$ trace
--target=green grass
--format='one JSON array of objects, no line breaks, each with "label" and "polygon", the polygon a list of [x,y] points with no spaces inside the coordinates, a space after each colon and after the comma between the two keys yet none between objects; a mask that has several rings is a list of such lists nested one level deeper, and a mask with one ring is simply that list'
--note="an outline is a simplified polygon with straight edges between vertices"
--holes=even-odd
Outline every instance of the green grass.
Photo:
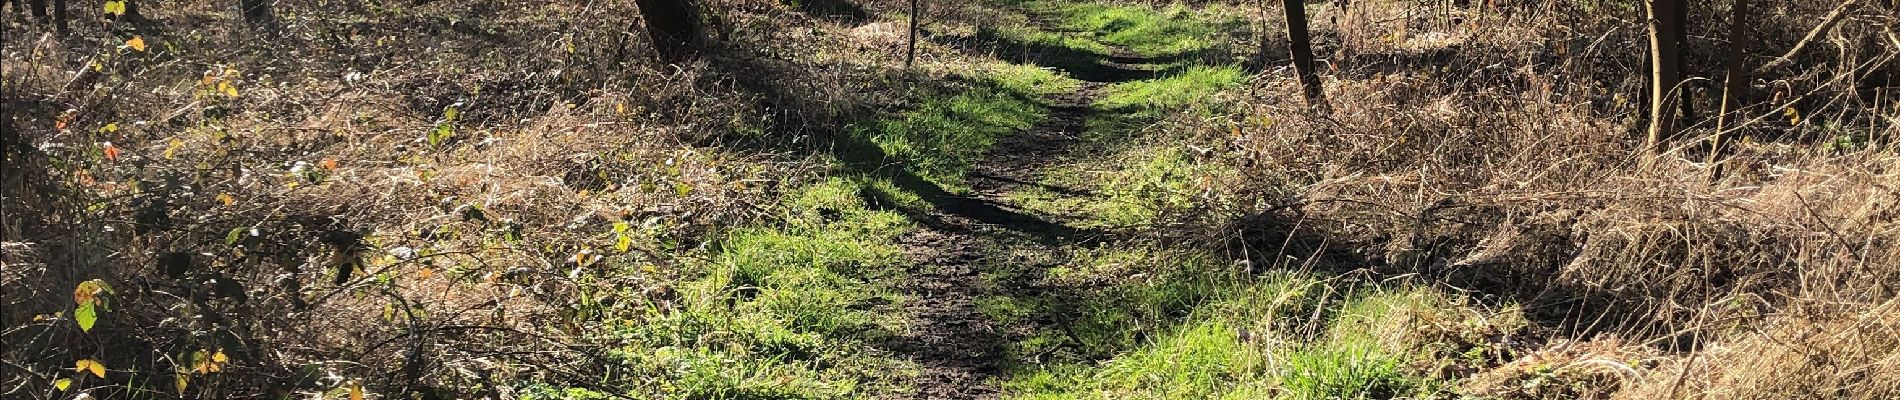
[{"label": "green grass", "polygon": [[1048,107],[1042,99],[1045,95],[1073,90],[1080,83],[1050,71],[1028,66],[1000,64],[990,66],[976,73],[963,86],[934,89],[919,106],[896,116],[871,122],[852,131],[851,135],[869,142],[875,149],[874,154],[864,154],[868,149],[858,149],[844,158],[875,162],[879,169],[893,168],[916,175],[951,192],[959,192],[965,189],[964,174],[998,139],[1029,128],[1046,116]]},{"label": "green grass", "polygon": [[[915,176],[949,191],[961,190],[963,173],[999,138],[1029,128],[1047,114],[1043,96],[1077,89],[1078,82],[1036,67],[993,63],[971,72],[952,86],[925,89],[918,106],[850,129],[837,154],[841,163],[831,177],[789,192],[776,201],[776,221],[727,230],[680,271],[675,303],[669,307],[643,293],[594,294],[598,297],[646,300],[651,307],[619,307],[608,312],[609,330],[597,333],[597,340],[621,344],[604,352],[627,381],[644,382],[631,396],[702,399],[807,399],[852,398],[901,391],[902,377],[915,369],[876,347],[903,329],[902,297],[888,285],[901,281],[906,262],[897,239],[917,226],[902,210],[924,210],[930,206],[920,188],[902,182],[901,177]],[[549,398],[585,397],[596,394],[583,389],[547,387],[531,391],[534,396]],[[1006,303],[991,302],[999,316],[1022,315]],[[647,274],[646,267],[627,265],[606,273]]]},{"label": "green grass", "polygon": [[[1414,358],[1411,344],[1381,334],[1399,329],[1416,307],[1426,306],[1412,290],[1367,288],[1357,294],[1306,275],[1281,274],[1255,278],[1230,276],[1190,285],[1147,284],[1153,289],[1185,292],[1175,298],[1199,300],[1187,303],[1186,312],[1147,316],[1148,323],[1101,324],[1093,329],[1145,330],[1153,335],[1139,343],[1123,343],[1123,349],[1101,363],[1067,362],[1026,368],[1004,384],[1012,397],[1027,399],[1143,399],[1266,398],[1307,400],[1336,399],[1376,399],[1433,395],[1442,391],[1443,383],[1424,378],[1405,363]],[[1319,326],[1302,323],[1317,315]],[[1174,279],[1192,279],[1178,273]]]},{"label": "green grass", "polygon": [[1230,8],[1216,5],[1190,7],[1179,5],[1156,8],[1139,5],[1114,5],[1098,3],[1043,3],[1036,6],[1039,11],[1056,19],[1064,30],[1093,32],[1092,39],[1101,43],[1122,47],[1137,54],[1152,57],[1169,57],[1207,50],[1218,44],[1219,38],[1238,31],[1244,23]]},{"label": "green grass", "polygon": [[[893,309],[904,300],[888,286],[906,265],[896,239],[915,227],[903,214],[870,208],[864,197],[867,192],[892,190],[888,181],[842,174],[786,194],[779,201],[777,222],[730,230],[680,271],[676,297],[627,292],[597,293],[592,297],[621,299],[622,305],[603,312],[603,329],[594,331],[592,341],[619,344],[601,353],[615,367],[603,380],[615,378],[634,383],[629,396],[702,399],[743,398],[820,399],[862,397],[894,383],[889,377],[910,370],[905,364],[877,351],[874,346],[903,328],[903,317]],[[584,389],[541,387],[528,392],[534,398],[585,398],[598,394]],[[624,265],[611,267],[606,273],[642,276],[663,276],[651,266]]]},{"label": "green grass", "polygon": [[1100,162],[1053,171],[1042,179],[1051,186],[1089,188],[1095,196],[1065,196],[1040,187],[1026,188],[1010,195],[1016,204],[1039,213],[1080,217],[1076,225],[1092,228],[1135,229],[1185,221],[1204,221],[1216,217],[1201,208],[1210,203],[1236,201],[1225,197],[1227,192],[1213,189],[1222,182],[1230,181],[1238,171],[1225,164],[1196,159],[1185,147],[1134,147],[1109,155]]},{"label": "green grass", "polygon": [[1109,86],[1103,98],[1095,106],[1112,111],[1145,111],[1150,112],[1180,109],[1204,103],[1206,99],[1224,90],[1239,86],[1248,78],[1237,66],[1193,66],[1159,79],[1142,80],[1119,83]]}]

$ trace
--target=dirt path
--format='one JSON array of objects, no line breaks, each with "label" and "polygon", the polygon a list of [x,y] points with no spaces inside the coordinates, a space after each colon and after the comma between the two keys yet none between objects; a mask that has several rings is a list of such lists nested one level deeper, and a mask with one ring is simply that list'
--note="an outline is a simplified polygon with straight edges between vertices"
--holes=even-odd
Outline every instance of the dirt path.
[{"label": "dirt path", "polygon": [[[897,349],[918,364],[921,369],[913,399],[988,399],[1001,394],[993,381],[1002,377],[1011,361],[1009,347],[1034,329],[1033,322],[1000,322],[980,312],[979,301],[994,296],[1034,295],[1039,272],[1066,259],[1066,246],[1100,240],[1101,234],[1073,228],[1054,216],[1040,215],[1011,205],[1008,195],[1027,186],[1039,186],[1043,172],[1058,166],[1081,144],[1086,123],[1097,111],[1092,105],[1108,83],[1145,78],[1153,74],[1122,57],[1104,57],[1092,63],[1101,68],[1067,72],[1085,82],[1075,92],[1048,97],[1049,115],[1034,127],[999,141],[968,175],[973,194],[939,199],[929,225],[902,240],[913,266],[902,288],[913,299],[905,306],[915,321]],[[1089,196],[1084,190],[1041,186],[1060,196]]]}]

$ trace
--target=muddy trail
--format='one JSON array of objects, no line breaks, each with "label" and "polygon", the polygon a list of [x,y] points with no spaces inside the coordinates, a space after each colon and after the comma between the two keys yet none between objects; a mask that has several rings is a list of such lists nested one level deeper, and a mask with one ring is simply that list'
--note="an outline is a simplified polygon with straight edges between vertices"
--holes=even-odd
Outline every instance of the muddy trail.
[{"label": "muddy trail", "polygon": [[1094,196],[1085,190],[1040,184],[1044,172],[1064,165],[1074,153],[1090,145],[1082,138],[1088,121],[1106,112],[1093,106],[1108,84],[1154,77],[1149,60],[1120,51],[1117,55],[1096,57],[1080,66],[1072,60],[1057,69],[1083,82],[1077,90],[1044,98],[1050,108],[1047,117],[1031,128],[999,140],[966,176],[972,189],[969,195],[944,195],[930,201],[939,206],[924,218],[926,226],[901,240],[910,263],[909,280],[899,285],[910,299],[906,307],[913,320],[909,333],[898,339],[896,350],[921,368],[912,398],[939,399],[996,399],[1001,393],[995,382],[1004,377],[1013,361],[1010,346],[1042,326],[1055,323],[1048,318],[1033,318],[1019,322],[1000,322],[980,311],[980,300],[995,296],[1035,296],[1041,291],[1036,285],[1042,271],[1065,261],[1069,247],[1106,241],[1110,234],[1074,228],[1062,216],[1044,215],[1010,204],[1011,194],[1032,186],[1068,198]]}]

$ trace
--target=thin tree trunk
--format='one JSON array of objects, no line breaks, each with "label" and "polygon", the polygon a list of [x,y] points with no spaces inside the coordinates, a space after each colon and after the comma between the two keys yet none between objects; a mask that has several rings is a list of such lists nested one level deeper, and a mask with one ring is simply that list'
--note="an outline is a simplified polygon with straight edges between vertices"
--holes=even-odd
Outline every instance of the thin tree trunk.
[{"label": "thin tree trunk", "polygon": [[248,23],[254,26],[268,26],[272,23],[274,18],[273,9],[273,0],[240,0],[239,4],[242,17]]},{"label": "thin tree trunk", "polygon": [[67,0],[53,0],[53,19],[56,32],[62,34],[69,32],[69,27],[67,19]]},{"label": "thin tree trunk", "polygon": [[1324,97],[1323,89],[1314,66],[1314,60],[1304,7],[1304,0],[1283,0],[1285,23],[1288,33],[1288,44],[1293,60],[1294,67],[1303,88],[1303,96],[1311,109],[1322,113],[1330,112]]},{"label": "thin tree trunk", "polygon": [[636,5],[644,20],[647,32],[662,60],[669,62],[677,62],[682,61],[696,53],[700,37],[699,19],[694,4],[689,0],[635,0]]},{"label": "thin tree trunk", "polygon": [[1270,20],[1267,8],[1267,0],[1257,0],[1258,22],[1259,25],[1257,34],[1258,44],[1257,65],[1263,70],[1265,70],[1270,59],[1269,52],[1269,28]]},{"label": "thin tree trunk", "polygon": [[1749,0],[1734,0],[1731,11],[1728,33],[1729,46],[1724,65],[1725,71],[1723,93],[1717,117],[1717,122],[1712,140],[1708,163],[1710,167],[1710,181],[1719,179],[1724,171],[1720,162],[1726,152],[1731,134],[1727,133],[1731,126],[1733,115],[1747,87],[1748,73],[1744,65],[1746,52],[1752,40],[1746,33]]},{"label": "thin tree trunk", "polygon": [[1676,26],[1674,14],[1684,6],[1684,0],[1646,0],[1650,29],[1651,76],[1650,123],[1643,151],[1652,156],[1660,153],[1662,143],[1676,135],[1676,116],[1678,96],[1674,93],[1680,83],[1680,45],[1677,41],[1680,26]]},{"label": "thin tree trunk", "polygon": [[907,46],[905,64],[905,69],[909,71],[914,63],[916,53],[918,32],[919,30],[920,7],[919,0],[910,0],[910,11]]},{"label": "thin tree trunk", "polygon": [[39,22],[46,22],[48,17],[47,10],[47,0],[26,0],[27,14],[33,19]]},{"label": "thin tree trunk", "polygon": [[[1679,126],[1690,126],[1696,124],[1697,118],[1694,101],[1694,92],[1686,85],[1681,85],[1677,88],[1679,111],[1680,109]],[[1676,9],[1673,15],[1673,25],[1677,28],[1674,35],[1680,54],[1689,48],[1688,32],[1690,8],[1687,2],[1683,2],[1680,8]],[[1691,69],[1686,58],[1678,56],[1678,69],[1680,78],[1690,76]]]}]

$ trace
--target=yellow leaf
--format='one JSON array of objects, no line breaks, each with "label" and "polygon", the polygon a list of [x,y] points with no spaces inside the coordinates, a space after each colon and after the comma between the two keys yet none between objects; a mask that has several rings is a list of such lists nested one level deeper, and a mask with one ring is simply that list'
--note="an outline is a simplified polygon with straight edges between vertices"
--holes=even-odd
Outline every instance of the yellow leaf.
[{"label": "yellow leaf", "polygon": [[180,139],[173,138],[168,145],[167,149],[163,154],[164,159],[173,159],[175,156],[177,151],[183,147],[184,143]]},{"label": "yellow leaf", "polygon": [[90,372],[94,375],[100,378],[105,378],[105,368],[100,362],[90,359],[82,359],[75,362],[75,372]]},{"label": "yellow leaf", "polygon": [[222,193],[215,198],[225,206],[228,207],[234,205],[236,200],[231,194],[227,193]]},{"label": "yellow leaf", "polygon": [[430,268],[422,268],[417,272],[419,279],[428,279],[436,273]]},{"label": "yellow leaf", "polygon": [[175,375],[175,385],[178,392],[181,397],[185,394],[189,381],[189,375],[181,372],[176,374]]},{"label": "yellow leaf", "polygon": [[218,84],[218,91],[226,95],[226,96],[234,98],[239,97],[239,93],[236,87],[227,81],[220,81]]},{"label": "yellow leaf", "polygon": [[1799,111],[1792,107],[1784,108],[1784,115],[1789,119],[1791,124],[1795,125],[1799,125],[1801,123],[1802,119]]},{"label": "yellow leaf", "polygon": [[618,253],[625,253],[631,250],[633,242],[631,237],[627,235],[618,235],[615,245],[615,248]]},{"label": "yellow leaf", "polygon": [[213,353],[207,350],[201,349],[194,352],[191,357],[193,365],[193,372],[201,374],[205,374],[221,372],[224,364],[228,362],[228,358],[220,349]]},{"label": "yellow leaf", "polygon": [[54,381],[54,385],[58,390],[63,391],[67,390],[71,387],[72,380],[68,378],[61,378]]},{"label": "yellow leaf", "polygon": [[350,388],[349,395],[350,400],[364,400],[365,396],[365,393],[361,385],[362,384],[355,384]]},{"label": "yellow leaf", "polygon": [[121,15],[125,13],[126,9],[126,5],[124,1],[116,0],[108,1],[104,4],[103,10],[106,14],[115,15]]},{"label": "yellow leaf", "polygon": [[143,52],[146,50],[146,46],[145,42],[141,36],[135,36],[125,42],[125,45],[137,51]]}]

